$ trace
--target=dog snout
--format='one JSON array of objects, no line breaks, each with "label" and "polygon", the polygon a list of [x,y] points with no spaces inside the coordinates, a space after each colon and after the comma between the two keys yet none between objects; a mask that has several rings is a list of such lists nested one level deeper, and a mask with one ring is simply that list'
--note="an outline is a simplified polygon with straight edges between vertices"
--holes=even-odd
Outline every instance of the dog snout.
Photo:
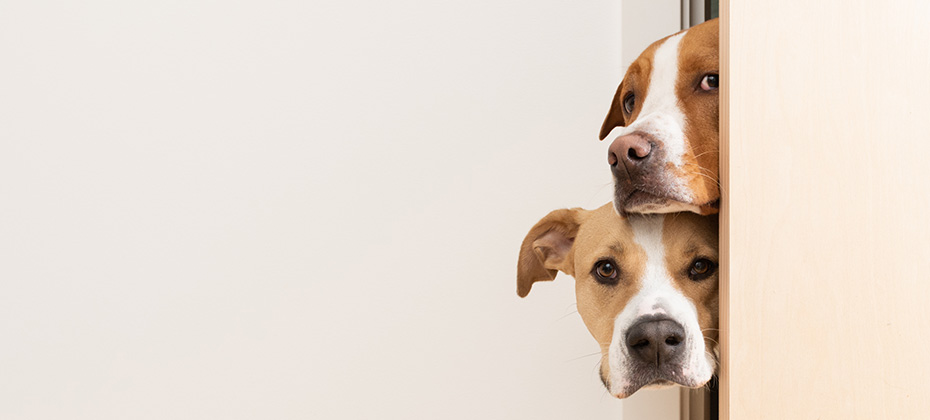
[{"label": "dog snout", "polygon": [[646,163],[653,154],[654,145],[645,137],[637,133],[633,133],[621,136],[614,140],[608,150],[608,162],[613,168],[623,163],[627,168],[636,167]]},{"label": "dog snout", "polygon": [[627,334],[626,344],[632,357],[641,362],[657,366],[679,361],[684,353],[685,331],[682,325],[670,319],[658,319],[654,320],[645,320],[636,324],[630,328]]}]

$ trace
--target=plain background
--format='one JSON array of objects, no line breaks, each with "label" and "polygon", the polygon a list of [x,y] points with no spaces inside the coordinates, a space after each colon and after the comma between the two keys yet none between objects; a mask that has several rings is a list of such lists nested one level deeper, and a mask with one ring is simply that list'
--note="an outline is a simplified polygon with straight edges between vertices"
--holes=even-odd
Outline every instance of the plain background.
[{"label": "plain background", "polygon": [[[77,3],[38,0],[0,4],[0,271],[0,417],[7,419],[72,418],[286,418],[349,419],[380,418],[509,419],[620,418],[625,404],[607,395],[596,378],[597,348],[575,311],[572,279],[538,285],[526,300],[515,295],[515,269],[518,245],[529,228],[550,210],[563,207],[597,207],[611,199],[605,145],[595,138],[625,66],[645,44],[621,54],[621,7],[617,1],[184,1],[130,2],[95,0]],[[677,8],[668,27],[638,18],[645,43],[676,31]]]}]

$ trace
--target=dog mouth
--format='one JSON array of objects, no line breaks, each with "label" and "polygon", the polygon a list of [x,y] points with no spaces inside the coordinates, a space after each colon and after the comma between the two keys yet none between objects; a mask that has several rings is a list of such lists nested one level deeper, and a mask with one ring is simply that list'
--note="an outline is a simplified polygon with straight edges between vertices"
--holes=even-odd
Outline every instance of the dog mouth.
[{"label": "dog mouth", "polygon": [[618,187],[615,197],[615,206],[620,214],[629,213],[662,213],[666,212],[671,208],[693,206],[693,204],[674,194],[660,193],[641,188],[636,188],[629,191],[621,191]]},{"label": "dog mouth", "polygon": [[624,209],[641,209],[660,208],[666,206],[669,202],[674,201],[669,197],[650,192],[640,189],[634,189],[621,200],[624,204]]},{"label": "dog mouth", "polygon": [[643,188],[636,188],[629,191],[622,191],[618,187],[615,196],[615,208],[620,215],[637,214],[667,213],[671,212],[688,211],[704,215],[715,214],[719,211],[719,200],[703,204],[693,202],[690,198],[674,192],[659,193]]},{"label": "dog mouth", "polygon": [[686,369],[681,366],[663,366],[657,367],[653,365],[647,366],[640,366],[631,367],[628,372],[627,383],[618,390],[614,390],[607,384],[604,385],[618,398],[624,398],[628,397],[637,391],[644,388],[663,388],[675,385],[678,385],[689,388],[696,388],[705,385],[707,381],[701,381],[691,377],[684,373]]}]

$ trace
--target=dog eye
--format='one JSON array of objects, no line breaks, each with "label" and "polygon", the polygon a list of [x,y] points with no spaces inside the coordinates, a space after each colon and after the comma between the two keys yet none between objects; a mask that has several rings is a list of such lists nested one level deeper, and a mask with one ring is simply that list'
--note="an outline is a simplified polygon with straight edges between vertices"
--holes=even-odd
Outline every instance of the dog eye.
[{"label": "dog eye", "polygon": [[712,275],[716,270],[716,264],[707,258],[699,258],[693,261],[689,269],[689,278],[695,281],[702,280]]},{"label": "dog eye", "polygon": [[619,274],[619,270],[615,263],[612,260],[607,259],[601,260],[596,263],[593,270],[593,274],[596,280],[600,283],[608,285],[613,285],[618,282]]},{"label": "dog eye", "polygon": [[716,74],[709,74],[704,76],[701,82],[700,86],[702,90],[707,91],[713,90],[718,88],[719,80],[719,76]]},{"label": "dog eye", "polygon": [[624,112],[631,115],[635,107],[635,95],[631,92],[624,97],[623,102],[623,106]]}]

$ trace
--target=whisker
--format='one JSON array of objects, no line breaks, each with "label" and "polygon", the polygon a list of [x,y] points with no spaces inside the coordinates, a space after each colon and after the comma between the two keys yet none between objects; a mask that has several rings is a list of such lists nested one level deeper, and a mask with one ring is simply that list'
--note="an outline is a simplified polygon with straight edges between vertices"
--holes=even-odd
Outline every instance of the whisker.
[{"label": "whisker", "polygon": [[719,179],[713,177],[713,176],[705,174],[701,172],[695,172],[692,174],[696,175],[701,176],[708,179],[714,184],[720,188],[722,189],[722,185],[720,183]]},{"label": "whisker", "polygon": [[714,184],[723,192],[725,193],[725,189],[722,186],[719,180],[720,179],[715,178],[712,176],[703,173],[699,171],[696,171],[692,174],[704,177],[708,179]]},{"label": "whisker", "polygon": [[716,173],[713,172],[705,168],[698,167],[698,169],[694,172],[697,174],[701,174],[706,175],[710,178],[714,180],[720,180],[716,177]]},{"label": "whisker", "polygon": [[[587,201],[590,202],[597,196],[600,195],[603,190],[608,187],[613,187],[614,184],[612,180],[609,182],[602,185],[589,197]],[[597,206],[604,204],[602,203]]]},{"label": "whisker", "polygon": [[554,323],[558,322],[570,316],[577,314],[579,312],[576,310],[562,316],[558,318],[554,321],[552,322]]},{"label": "whisker", "polygon": [[704,155],[706,155],[712,153],[719,153],[719,151],[717,150],[708,150],[708,151],[698,154],[694,156],[695,159]]},{"label": "whisker", "polygon": [[[708,179],[719,188],[721,192],[725,192],[716,175],[718,175],[702,167],[698,166],[698,170],[694,171],[694,174],[702,176]],[[694,145],[689,142],[688,145],[691,150],[691,152],[696,158],[710,153],[719,153],[719,149],[710,149],[701,153],[696,153]],[[706,171],[707,173],[703,172]]]},{"label": "whisker", "polygon": [[602,353],[599,351],[597,352],[585,355],[570,359],[565,361],[566,363],[589,357],[596,355],[600,355]]}]

